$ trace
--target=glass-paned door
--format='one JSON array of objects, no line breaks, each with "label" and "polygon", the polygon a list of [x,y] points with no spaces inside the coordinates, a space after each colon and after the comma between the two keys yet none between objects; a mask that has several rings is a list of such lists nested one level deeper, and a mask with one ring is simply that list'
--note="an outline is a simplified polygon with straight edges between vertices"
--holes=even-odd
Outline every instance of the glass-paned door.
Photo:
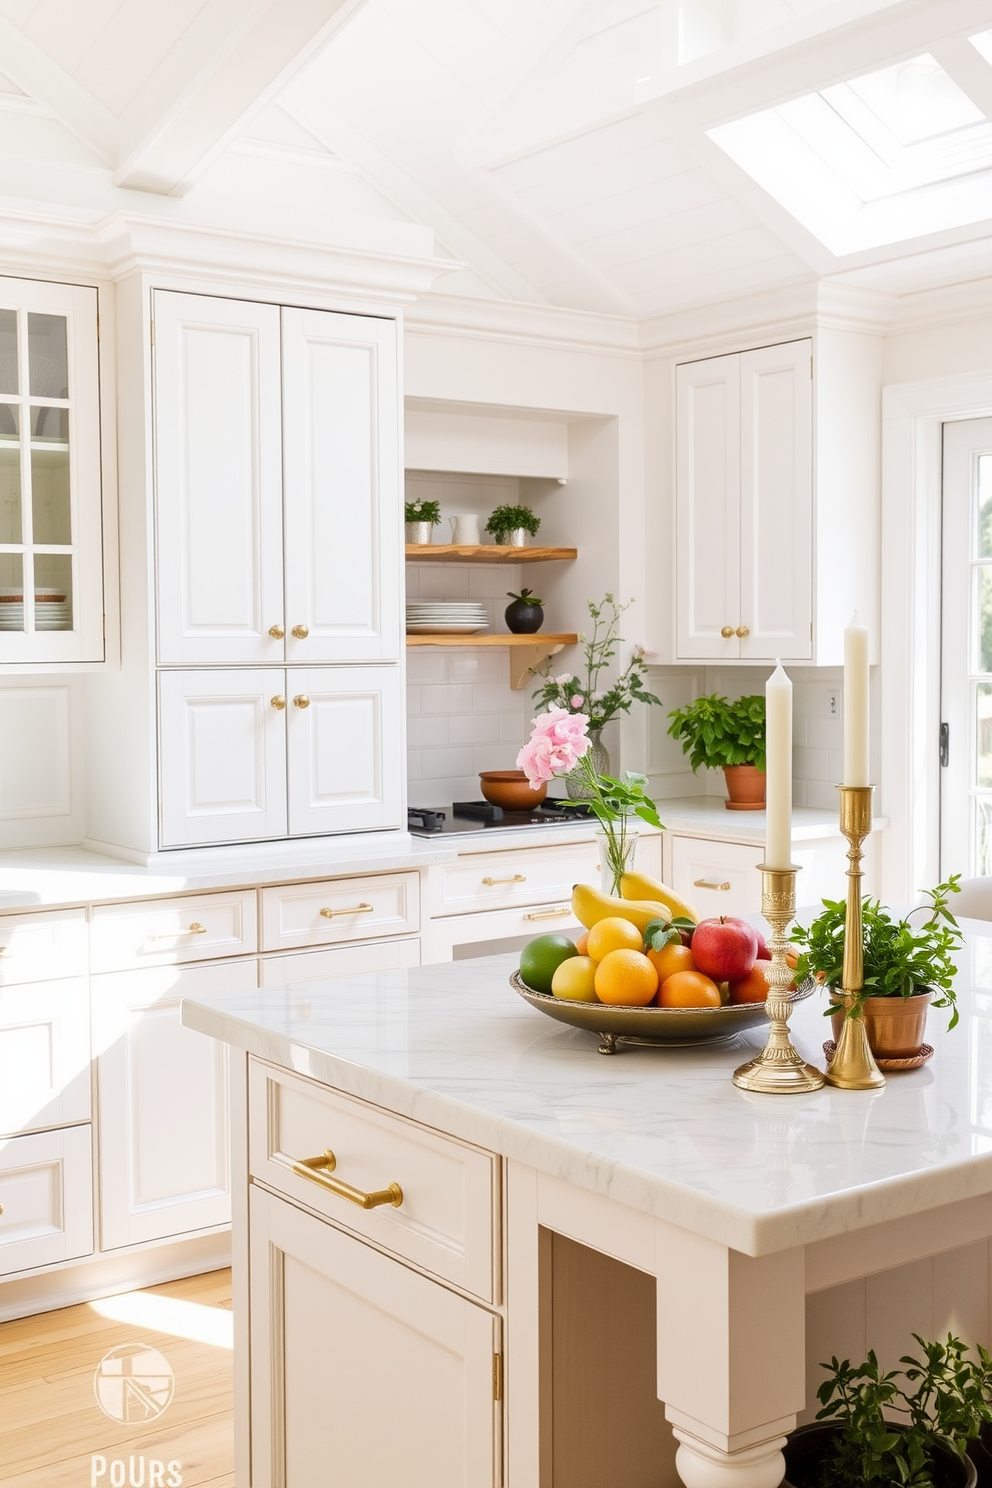
[{"label": "glass-paned door", "polygon": [[957,871],[967,876],[992,875],[992,418],[961,421],[944,425],[942,545],[943,549],[941,713],[941,876]]},{"label": "glass-paned door", "polygon": [[96,315],[95,290],[6,279],[0,281],[0,662],[98,660],[103,658],[102,551]]}]

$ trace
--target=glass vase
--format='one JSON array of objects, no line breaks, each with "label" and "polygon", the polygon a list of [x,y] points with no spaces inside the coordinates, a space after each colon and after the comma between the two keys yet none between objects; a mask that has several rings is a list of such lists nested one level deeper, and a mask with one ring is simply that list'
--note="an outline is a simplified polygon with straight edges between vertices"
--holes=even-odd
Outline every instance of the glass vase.
[{"label": "glass vase", "polygon": [[629,818],[621,818],[595,834],[600,858],[602,893],[620,898],[622,874],[633,870],[638,833],[629,826]]},{"label": "glass vase", "polygon": [[[567,797],[576,801],[587,801],[593,798],[585,768],[581,763],[564,775]],[[602,742],[600,729],[589,730],[591,746],[588,756],[598,775],[611,775],[609,752]]]}]

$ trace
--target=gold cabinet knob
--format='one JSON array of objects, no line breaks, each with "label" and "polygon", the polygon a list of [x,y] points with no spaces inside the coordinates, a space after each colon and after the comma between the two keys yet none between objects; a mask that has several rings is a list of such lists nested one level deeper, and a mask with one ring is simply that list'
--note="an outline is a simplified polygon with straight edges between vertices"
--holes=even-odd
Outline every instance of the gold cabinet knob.
[{"label": "gold cabinet knob", "polygon": [[287,700],[283,695],[275,695],[269,700],[272,707],[278,710],[285,709]]},{"label": "gold cabinet knob", "polygon": [[305,624],[298,624],[293,627],[291,633],[294,638],[302,640],[307,638],[309,634],[309,627]]},{"label": "gold cabinet knob", "polygon": [[283,626],[279,624],[275,624],[269,627],[268,633],[271,638],[278,640],[284,639],[285,634],[285,630]]},{"label": "gold cabinet knob", "polygon": [[3,1210],[3,1206],[1,1202],[0,1205],[0,1215],[2,1215],[4,1211]]},{"label": "gold cabinet knob", "polygon": [[721,628],[721,636],[726,639],[733,637],[735,633],[733,627],[729,626],[725,626]]},{"label": "gold cabinet knob", "polygon": [[311,700],[307,694],[303,693],[294,696],[293,700],[294,704],[297,708],[304,709],[310,706]]},{"label": "gold cabinet knob", "polygon": [[738,626],[735,633],[737,637],[743,639],[748,637],[750,632],[748,626]]}]

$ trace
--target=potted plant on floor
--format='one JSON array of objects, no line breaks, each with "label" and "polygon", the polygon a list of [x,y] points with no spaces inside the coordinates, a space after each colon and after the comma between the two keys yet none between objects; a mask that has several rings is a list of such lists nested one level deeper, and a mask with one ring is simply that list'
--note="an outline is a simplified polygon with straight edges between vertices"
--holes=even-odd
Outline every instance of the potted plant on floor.
[{"label": "potted plant on floor", "polygon": [[[929,1006],[950,1009],[949,1029],[958,1023],[954,982],[957,970],[953,957],[964,939],[949,906],[949,896],[959,891],[959,875],[952,875],[949,880],[924,893],[926,902],[897,920],[876,900],[865,898],[862,904],[863,938],[863,987],[859,997],[852,999],[845,1016],[864,1018],[869,1045],[876,1060],[920,1060],[924,1050],[923,1038]],[[842,981],[846,902],[823,900],[824,910],[807,926],[795,925],[790,938],[799,949],[795,978],[800,982],[811,974],[831,990],[833,1006],[827,1011],[832,1018],[835,1041],[839,1038],[845,1011],[838,1006]]]},{"label": "potted plant on floor", "polygon": [[406,542],[410,544],[423,545],[431,545],[434,527],[441,522],[440,502],[434,500],[419,500],[405,503]]},{"label": "potted plant on floor", "polygon": [[685,707],[671,711],[668,735],[679,740],[694,772],[700,768],[723,769],[729,798],[725,805],[730,810],[763,810],[765,802],[765,699],[763,695],[750,695],[731,701],[719,694],[701,696]]},{"label": "potted plant on floor", "polygon": [[817,1394],[821,1406],[815,1422],[792,1433],[785,1448],[786,1474],[784,1488],[881,1488],[885,1485],[901,1485],[905,1488],[974,1488],[978,1477],[966,1451],[992,1417],[989,1399],[992,1382],[992,1357],[979,1345],[977,1359],[971,1358],[965,1344],[949,1334],[946,1343],[928,1342],[914,1334],[923,1357],[903,1356],[900,1369],[882,1374],[874,1351],[859,1366],[832,1358]]},{"label": "potted plant on floor", "polygon": [[541,521],[528,507],[517,505],[501,505],[496,507],[487,521],[485,530],[492,535],[495,544],[522,547],[527,545],[528,536],[533,537],[539,529]]}]

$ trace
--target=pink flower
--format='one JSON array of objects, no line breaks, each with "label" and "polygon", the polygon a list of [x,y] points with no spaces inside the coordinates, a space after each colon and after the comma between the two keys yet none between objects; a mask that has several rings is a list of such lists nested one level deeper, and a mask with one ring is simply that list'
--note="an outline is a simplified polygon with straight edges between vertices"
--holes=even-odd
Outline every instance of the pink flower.
[{"label": "pink flower", "polygon": [[570,706],[577,709],[582,707],[584,699],[582,695],[577,693],[570,698]]},{"label": "pink flower", "polygon": [[533,787],[547,783],[557,775],[571,770],[591,746],[587,732],[589,718],[582,714],[573,714],[562,708],[554,707],[534,718],[532,736],[519,752],[516,762],[518,768],[522,769]]}]

